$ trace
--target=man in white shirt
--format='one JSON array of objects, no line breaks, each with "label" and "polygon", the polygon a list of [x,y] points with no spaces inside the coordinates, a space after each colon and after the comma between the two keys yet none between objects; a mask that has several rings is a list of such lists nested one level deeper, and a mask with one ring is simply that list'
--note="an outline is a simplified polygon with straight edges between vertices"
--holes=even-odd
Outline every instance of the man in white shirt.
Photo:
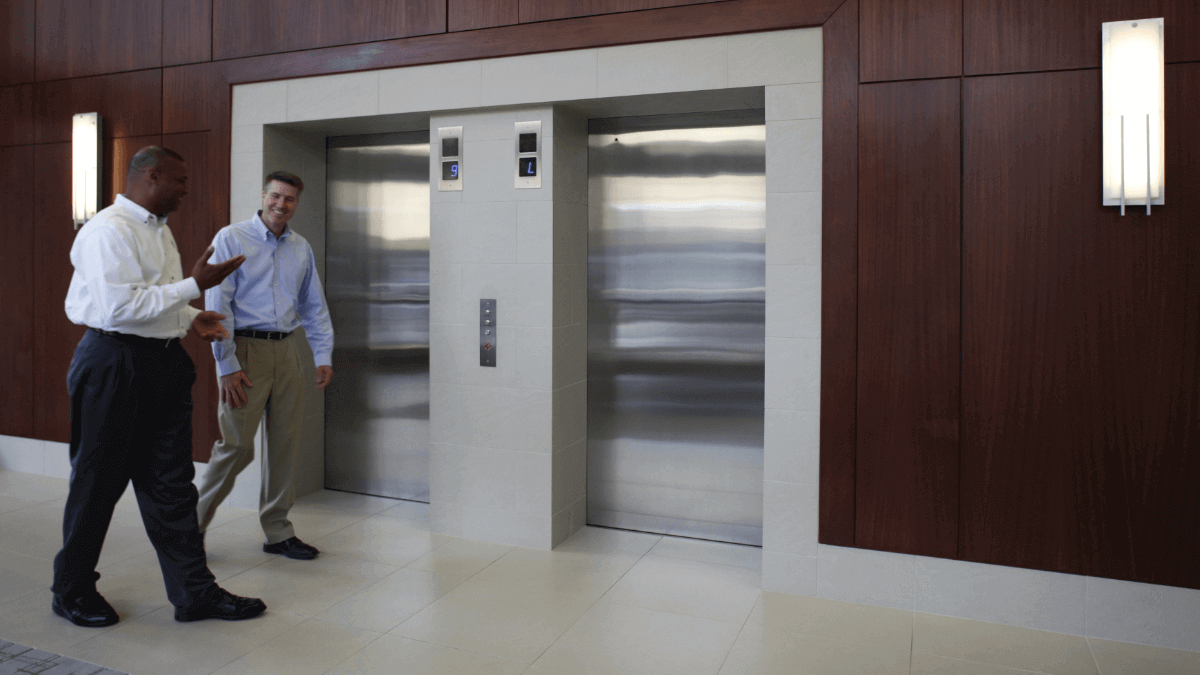
[{"label": "man in white shirt", "polygon": [[220,588],[209,570],[195,511],[197,500],[191,456],[191,388],[196,376],[193,363],[179,341],[190,328],[207,342],[227,337],[217,313],[199,311],[186,304],[225,278],[245,261],[241,256],[213,265],[207,264],[211,248],[194,265],[191,278],[183,278],[178,250],[165,220],[187,193],[187,166],[176,152],[152,146],[138,150],[129,164],[126,192],[84,225],[76,237],[70,254],[74,272],[64,307],[71,322],[89,327],[75,352],[68,373],[71,413],[70,455],[72,470],[63,523],[64,544],[54,561],[52,611],[80,626],[95,627],[116,624],[119,615],[96,590],[96,566],[115,505],[132,481],[146,530],[157,553],[169,598],[179,622],[213,618],[231,620],[251,618],[266,609],[261,600],[235,596]]}]

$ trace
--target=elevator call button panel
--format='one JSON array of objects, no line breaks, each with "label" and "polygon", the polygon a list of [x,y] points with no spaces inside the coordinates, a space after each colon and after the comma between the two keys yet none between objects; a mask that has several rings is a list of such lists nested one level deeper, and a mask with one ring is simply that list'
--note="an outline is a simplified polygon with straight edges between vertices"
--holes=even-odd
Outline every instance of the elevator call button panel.
[{"label": "elevator call button panel", "polygon": [[438,129],[438,153],[440,168],[440,177],[438,181],[438,191],[462,191],[462,164],[461,160],[462,144],[462,126],[455,127],[443,127]]},{"label": "elevator call button panel", "polygon": [[496,367],[497,348],[496,299],[480,299],[480,366],[487,367]]},{"label": "elevator call button panel", "polygon": [[515,126],[516,144],[516,166],[515,187],[519,189],[532,189],[541,187],[541,172],[542,168],[541,155],[542,144],[541,121],[532,121],[528,122],[517,122]]}]

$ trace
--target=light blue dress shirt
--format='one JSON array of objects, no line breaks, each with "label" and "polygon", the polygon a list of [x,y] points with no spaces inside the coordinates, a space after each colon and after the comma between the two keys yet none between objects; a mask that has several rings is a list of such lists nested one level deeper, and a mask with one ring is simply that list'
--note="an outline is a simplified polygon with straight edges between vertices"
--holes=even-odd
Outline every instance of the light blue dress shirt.
[{"label": "light blue dress shirt", "polygon": [[[236,329],[290,332],[303,325],[313,352],[316,366],[330,365],[333,347],[333,330],[311,247],[304,238],[287,227],[278,239],[268,230],[257,212],[252,219],[227,226],[218,232],[213,242],[214,252],[210,264],[244,254],[247,260],[220,284],[205,291],[205,308],[228,317],[222,322],[231,337]],[[242,369],[236,359],[234,340],[211,343],[219,374],[223,376]]]}]

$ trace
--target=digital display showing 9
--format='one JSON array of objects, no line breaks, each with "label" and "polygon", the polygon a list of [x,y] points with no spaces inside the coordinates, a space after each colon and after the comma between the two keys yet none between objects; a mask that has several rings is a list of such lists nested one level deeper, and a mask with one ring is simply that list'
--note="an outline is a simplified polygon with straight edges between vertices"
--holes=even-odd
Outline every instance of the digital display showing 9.
[{"label": "digital display showing 9", "polygon": [[459,163],[458,161],[444,161],[442,164],[442,180],[447,181],[457,180],[460,178]]}]

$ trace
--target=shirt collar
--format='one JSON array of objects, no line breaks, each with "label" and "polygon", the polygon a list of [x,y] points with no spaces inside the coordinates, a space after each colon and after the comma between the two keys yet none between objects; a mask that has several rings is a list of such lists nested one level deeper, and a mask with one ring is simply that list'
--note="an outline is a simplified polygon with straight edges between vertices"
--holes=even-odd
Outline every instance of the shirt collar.
[{"label": "shirt collar", "polygon": [[[260,236],[266,241],[270,241],[274,236],[261,219],[261,209],[254,214],[253,221]],[[290,235],[290,226],[285,224],[284,232],[277,238],[281,241]]]},{"label": "shirt collar", "polygon": [[140,205],[119,193],[114,200],[114,205],[119,206],[128,211],[143,223],[151,225],[160,226],[166,224],[167,220],[167,216],[156,216]]}]

